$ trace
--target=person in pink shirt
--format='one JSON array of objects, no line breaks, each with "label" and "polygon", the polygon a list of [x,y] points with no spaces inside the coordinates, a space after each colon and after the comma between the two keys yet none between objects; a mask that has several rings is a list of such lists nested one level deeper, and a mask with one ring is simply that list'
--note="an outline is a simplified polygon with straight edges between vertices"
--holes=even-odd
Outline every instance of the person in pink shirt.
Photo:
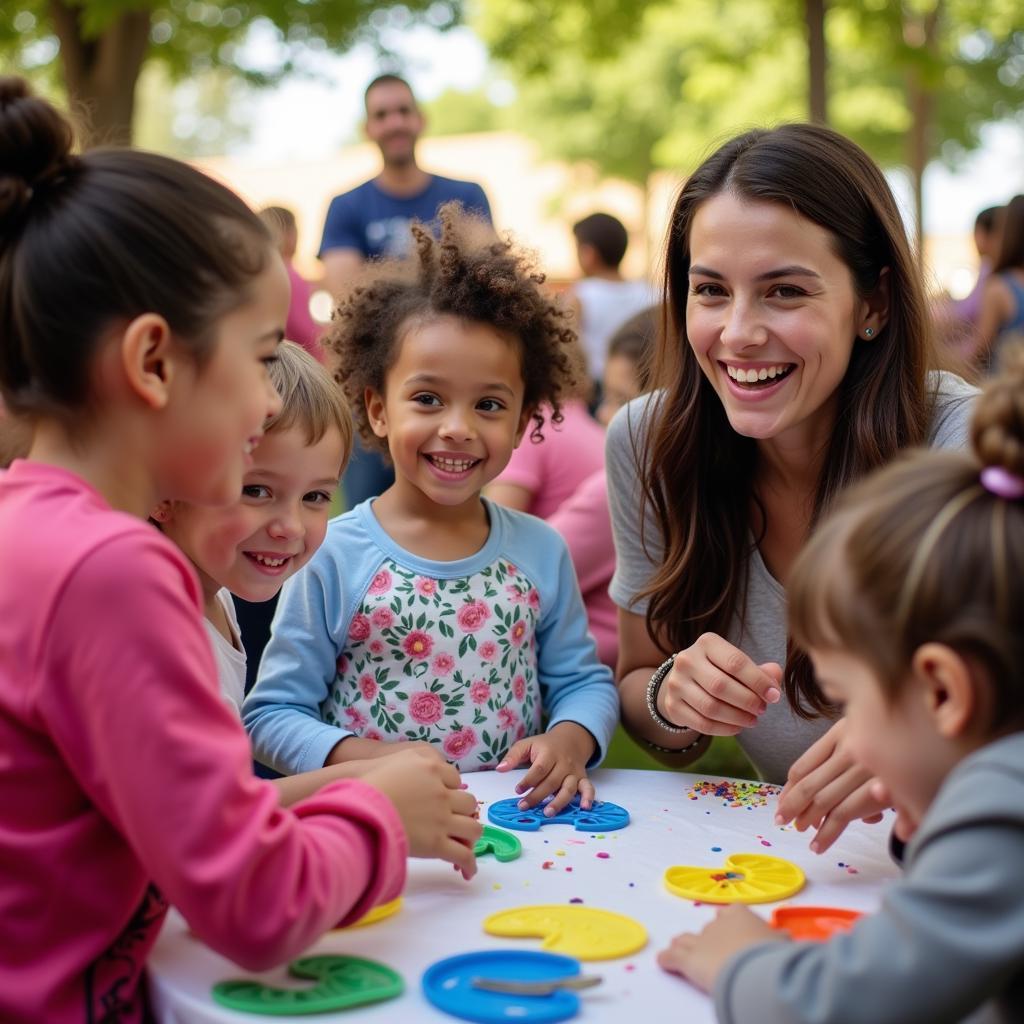
[{"label": "person in pink shirt", "polygon": [[[586,608],[590,630],[597,644],[600,660],[614,669],[618,653],[617,608],[607,591],[615,569],[615,554],[607,492],[606,474],[603,466],[576,487],[572,494],[547,518],[548,523],[560,532],[568,545]],[[620,327],[610,340],[604,363],[602,399],[596,415],[605,428],[620,407],[646,390],[649,361],[657,326],[656,321],[657,308],[652,308],[637,314]]]},{"label": "person in pink shirt", "polygon": [[277,206],[269,206],[260,210],[259,215],[267,226],[284,262],[291,286],[291,295],[285,329],[285,337],[299,345],[321,362],[325,361],[324,350],[320,340],[324,328],[312,316],[310,304],[314,289],[313,285],[300,274],[293,262],[297,250],[298,230],[294,213],[288,208]]},{"label": "person in pink shirt", "polygon": [[272,785],[253,777],[246,734],[220,698],[196,574],[182,554],[144,519],[160,498],[214,505],[235,502],[265,419],[280,407],[266,371],[282,337],[288,294],[286,273],[260,220],[232,193],[183,163],[134,150],[99,150],[75,157],[69,124],[18,77],[0,77],[0,393],[7,409],[32,423],[31,448],[0,476],[0,891],[0,1019],[6,1023],[146,1020],[144,964],[169,902],[177,906],[200,939],[246,968],[264,969],[297,955],[323,931],[398,895],[404,882],[406,855],[442,857],[472,875],[476,804],[452,767],[412,752],[364,764],[355,778],[339,778],[286,810]]},{"label": "person in pink shirt", "polygon": [[[527,438],[513,453],[508,465],[488,488],[486,494],[492,500],[507,507],[526,512],[547,520],[576,490],[593,473],[604,469],[604,430],[590,415],[583,400],[574,398],[563,402],[561,422],[550,421],[541,442],[533,442]],[[549,410],[544,410],[545,417],[549,417]]]}]

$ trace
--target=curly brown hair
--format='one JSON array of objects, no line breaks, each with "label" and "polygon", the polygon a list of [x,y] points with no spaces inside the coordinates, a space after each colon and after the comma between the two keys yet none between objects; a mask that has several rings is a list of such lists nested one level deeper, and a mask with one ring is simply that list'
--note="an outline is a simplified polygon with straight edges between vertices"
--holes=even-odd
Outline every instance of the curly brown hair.
[{"label": "curly brown hair", "polygon": [[465,214],[459,203],[447,203],[440,208],[441,235],[439,240],[420,222],[411,226],[416,249],[415,259],[370,264],[365,279],[340,305],[323,343],[336,357],[335,376],[349,402],[358,431],[368,444],[387,451],[386,439],[378,438],[370,427],[364,399],[368,387],[383,395],[387,373],[397,360],[399,343],[410,322],[448,316],[487,325],[515,340],[519,347],[524,385],[524,409],[530,409],[534,425],[529,437],[534,443],[543,439],[541,406],[550,406],[550,420],[556,424],[562,421],[561,401],[578,387],[579,364],[575,333],[567,324],[571,314],[540,289],[545,276],[537,271],[532,259],[507,239],[480,242],[481,222]]}]

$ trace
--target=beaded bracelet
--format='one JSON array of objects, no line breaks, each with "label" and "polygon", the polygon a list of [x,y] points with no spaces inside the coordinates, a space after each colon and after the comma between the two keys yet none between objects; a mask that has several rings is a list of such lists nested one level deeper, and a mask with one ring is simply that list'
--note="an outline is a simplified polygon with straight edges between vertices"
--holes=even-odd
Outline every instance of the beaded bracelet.
[{"label": "beaded bracelet", "polygon": [[674,665],[674,654],[659,666],[652,675],[647,687],[646,696],[646,703],[649,714],[653,721],[665,730],[674,734],[692,733],[696,736],[692,742],[681,748],[668,748],[644,739],[645,744],[652,749],[663,753],[678,754],[684,753],[692,749],[700,743],[704,737],[687,726],[678,726],[664,718],[658,710],[657,705],[657,697],[662,684]]}]

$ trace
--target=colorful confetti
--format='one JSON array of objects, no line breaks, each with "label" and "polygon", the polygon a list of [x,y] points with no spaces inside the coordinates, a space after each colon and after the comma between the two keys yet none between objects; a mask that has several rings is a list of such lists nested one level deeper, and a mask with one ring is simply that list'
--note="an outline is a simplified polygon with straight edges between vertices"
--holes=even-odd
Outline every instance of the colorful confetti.
[{"label": "colorful confetti", "polygon": [[569,899],[569,903],[574,904],[581,904],[584,902],[582,898],[578,897],[573,897]]},{"label": "colorful confetti", "polygon": [[692,784],[688,797],[692,802],[702,797],[710,797],[721,800],[723,806],[735,808],[740,807],[750,809],[767,805],[769,799],[777,796],[781,791],[781,787],[767,783],[757,782],[722,780],[699,780]]},{"label": "colorful confetti", "polygon": [[600,859],[610,859],[610,854],[606,852],[602,851],[597,853],[596,857]]},{"label": "colorful confetti", "polygon": [[547,860],[542,863],[542,870],[550,870],[554,868],[554,862],[550,860]]}]

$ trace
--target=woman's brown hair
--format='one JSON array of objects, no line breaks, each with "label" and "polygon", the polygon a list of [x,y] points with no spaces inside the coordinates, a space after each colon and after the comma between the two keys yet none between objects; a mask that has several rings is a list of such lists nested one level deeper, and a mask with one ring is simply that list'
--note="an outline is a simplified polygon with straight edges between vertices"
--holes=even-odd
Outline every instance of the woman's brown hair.
[{"label": "woman's brown hair", "polygon": [[846,492],[817,530],[793,566],[788,587],[790,627],[794,642],[806,649],[846,651],[869,664],[885,692],[893,698],[909,675],[915,650],[927,642],[943,643],[983,670],[993,693],[989,727],[1019,729],[1024,718],[1024,632],[1020,627],[1024,604],[1024,500],[1001,497],[982,483],[983,467],[1000,467],[1024,485],[1024,377],[1019,369],[993,381],[978,404],[972,427],[973,454],[943,451],[918,451],[904,455]]},{"label": "woman's brown hair", "polygon": [[[647,623],[650,634],[667,652],[688,647],[704,632],[726,633],[745,605],[749,558],[761,537],[751,536],[750,509],[759,502],[753,488],[758,455],[756,441],[733,432],[716,392],[702,372],[688,342],[685,325],[692,222],[697,210],[708,198],[727,191],[748,202],[779,203],[828,231],[860,297],[874,292],[887,268],[890,297],[888,323],[871,342],[855,339],[847,371],[838,391],[838,412],[814,500],[815,520],[844,486],[890,460],[900,449],[924,442],[934,401],[928,387],[931,344],[923,287],[895,201],[881,170],[857,145],[833,131],[813,124],[787,124],[772,130],[752,130],[726,143],[700,166],[684,185],[673,210],[667,242],[664,319],[655,356],[653,386],[662,390],[652,399],[645,440],[634,439],[641,470],[643,508],[651,507],[665,550],[643,596],[648,597]],[[813,682],[810,663],[799,651],[792,651],[786,667],[785,691],[796,711],[808,717],[828,709]]]}]

